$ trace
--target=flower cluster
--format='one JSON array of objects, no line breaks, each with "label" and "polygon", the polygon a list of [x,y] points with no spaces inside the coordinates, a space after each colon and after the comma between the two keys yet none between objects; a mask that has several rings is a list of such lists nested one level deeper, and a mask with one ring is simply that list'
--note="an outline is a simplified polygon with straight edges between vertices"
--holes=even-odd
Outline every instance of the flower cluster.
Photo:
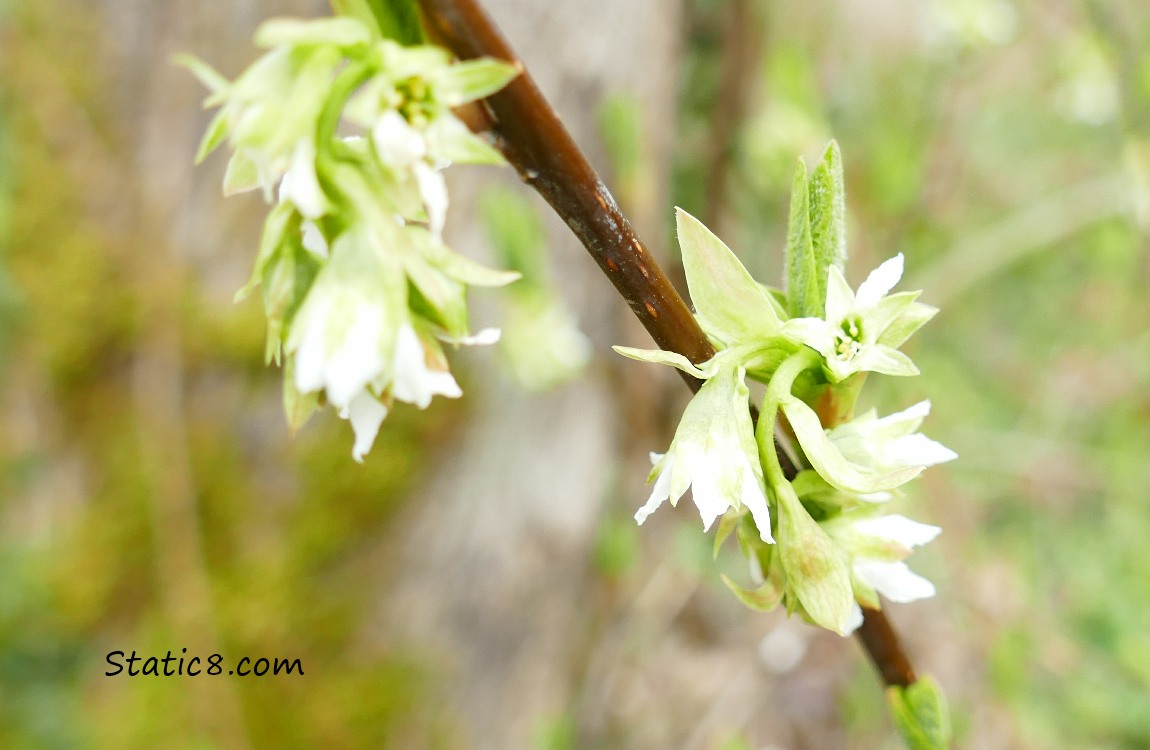
[{"label": "flower cluster", "polygon": [[[698,221],[680,209],[676,221],[685,270],[698,321],[718,351],[711,360],[698,366],[673,353],[616,347],[626,357],[674,366],[705,381],[685,411],[667,453],[653,454],[652,493],[635,518],[640,524],[663,502],[675,504],[689,486],[706,530],[719,520],[715,551],[734,532],[751,566],[754,588],[726,582],[743,601],[762,610],[781,605],[824,627],[846,635],[861,623],[861,606],[879,608],[879,594],[897,603],[934,595],[933,584],[910,571],[904,561],[915,547],[934,539],[940,529],[882,511],[897,489],[928,467],[957,457],[952,451],[917,432],[931,405],[925,401],[881,419],[873,410],[853,417],[855,401],[867,372],[909,376],[919,371],[898,347],[938,311],[917,301],[918,292],[890,293],[903,274],[902,254],[884,262],[853,292],[843,274],[846,252],[841,161],[834,143],[809,177],[801,160],[796,173],[788,232],[786,292],[756,283],[729,248]],[[789,479],[784,474],[775,438],[776,424],[791,438],[810,468]],[[757,426],[751,422],[747,378],[767,385]]]},{"label": "flower cluster", "polygon": [[441,342],[460,344],[494,343],[499,331],[470,332],[466,304],[467,286],[499,286],[513,281],[518,274],[489,270],[452,252],[441,239],[448,198],[442,170],[451,163],[503,164],[501,155],[458,120],[452,109],[496,92],[517,74],[517,67],[490,58],[456,63],[445,50],[430,46],[404,47],[381,37],[376,29],[351,16],[310,21],[272,20],[259,27],[255,43],[268,51],[232,82],[193,57],[182,60],[211,91],[205,105],[220,107],[201,144],[198,161],[226,141],[233,151],[224,180],[225,195],[259,189],[274,206],[267,217],[251,281],[236,295],[239,300],[261,285],[268,323],[267,358],[285,364],[285,408],[293,428],[305,421],[323,398],[350,421],[355,434],[354,457],[362,461],[395,399],[425,408],[435,395],[458,397],[461,392],[448,366]]}]

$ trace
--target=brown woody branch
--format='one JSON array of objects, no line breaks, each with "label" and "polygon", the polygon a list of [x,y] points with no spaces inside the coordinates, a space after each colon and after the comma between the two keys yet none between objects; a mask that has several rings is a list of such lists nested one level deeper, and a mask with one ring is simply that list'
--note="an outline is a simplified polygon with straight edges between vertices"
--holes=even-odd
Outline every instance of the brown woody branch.
[{"label": "brown woody branch", "polygon": [[[419,0],[428,32],[462,59],[493,57],[517,64],[523,72],[504,89],[486,99],[488,127],[501,151],[526,183],[533,187],[569,226],[620,293],[660,348],[679,353],[698,365],[708,360],[716,353],[686,304],[648,251],[608,191],[520,61],[476,0]],[[915,682],[915,673],[892,626],[881,611],[864,609],[864,623],[856,633],[887,684],[904,686]],[[798,470],[780,450],[784,472],[792,479]],[[685,373],[683,378],[694,391],[701,383]]]}]

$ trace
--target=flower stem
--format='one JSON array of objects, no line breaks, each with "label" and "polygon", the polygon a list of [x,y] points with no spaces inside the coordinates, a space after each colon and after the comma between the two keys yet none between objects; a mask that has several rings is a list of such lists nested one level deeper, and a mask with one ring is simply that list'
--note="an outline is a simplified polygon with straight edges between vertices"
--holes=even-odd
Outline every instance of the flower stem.
[{"label": "flower stem", "polygon": [[[697,365],[704,363],[716,353],[685,303],[622,214],[618,206],[513,51],[476,0],[419,0],[428,34],[464,60],[487,56],[517,64],[524,72],[503,89],[485,100],[486,108],[474,107],[466,113],[469,127],[490,131],[503,155],[516,168],[522,179],[539,193],[574,232],[660,347],[681,354]],[[896,633],[882,611],[864,609],[864,624],[856,631],[887,685],[907,686],[915,681],[915,675]],[[784,454],[772,450],[784,476],[793,478],[799,470]],[[684,381],[696,392],[701,385],[700,380],[681,372]]]}]

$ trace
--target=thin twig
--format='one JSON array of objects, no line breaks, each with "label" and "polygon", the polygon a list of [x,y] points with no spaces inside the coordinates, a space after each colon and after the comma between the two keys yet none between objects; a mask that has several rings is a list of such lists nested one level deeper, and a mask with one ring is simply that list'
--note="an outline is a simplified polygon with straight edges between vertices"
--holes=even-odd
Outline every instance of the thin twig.
[{"label": "thin twig", "polygon": [[[539,192],[578,237],[662,350],[675,351],[699,365],[716,354],[692,313],[617,206],[613,198],[516,55],[476,0],[419,0],[429,33],[463,60],[489,56],[517,64],[523,72],[504,89],[485,100],[491,117],[490,127],[498,147],[526,183]],[[886,684],[904,686],[915,682],[915,673],[895,631],[882,611],[864,609],[864,622],[857,633]],[[797,474],[797,467],[790,463],[785,452],[779,454],[788,480]],[[694,391],[701,385],[698,380],[684,374],[684,379]]]}]

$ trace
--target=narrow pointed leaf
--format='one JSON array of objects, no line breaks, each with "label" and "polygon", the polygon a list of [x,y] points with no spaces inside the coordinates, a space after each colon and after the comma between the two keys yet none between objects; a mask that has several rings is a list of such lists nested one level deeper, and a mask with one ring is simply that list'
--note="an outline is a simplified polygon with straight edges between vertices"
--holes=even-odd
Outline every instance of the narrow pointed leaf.
[{"label": "narrow pointed leaf", "polygon": [[809,181],[810,204],[810,228],[819,287],[825,299],[828,273],[831,266],[843,270],[846,262],[845,196],[841,157],[837,143],[832,141],[828,146],[823,158],[813,171]]},{"label": "narrow pointed leaf", "polygon": [[788,310],[791,317],[805,317],[820,316],[823,310],[825,293],[820,292],[816,262],[812,242],[809,209],[809,195],[807,173],[804,163],[800,158],[796,164],[792,188],[786,251],[787,291]]}]

